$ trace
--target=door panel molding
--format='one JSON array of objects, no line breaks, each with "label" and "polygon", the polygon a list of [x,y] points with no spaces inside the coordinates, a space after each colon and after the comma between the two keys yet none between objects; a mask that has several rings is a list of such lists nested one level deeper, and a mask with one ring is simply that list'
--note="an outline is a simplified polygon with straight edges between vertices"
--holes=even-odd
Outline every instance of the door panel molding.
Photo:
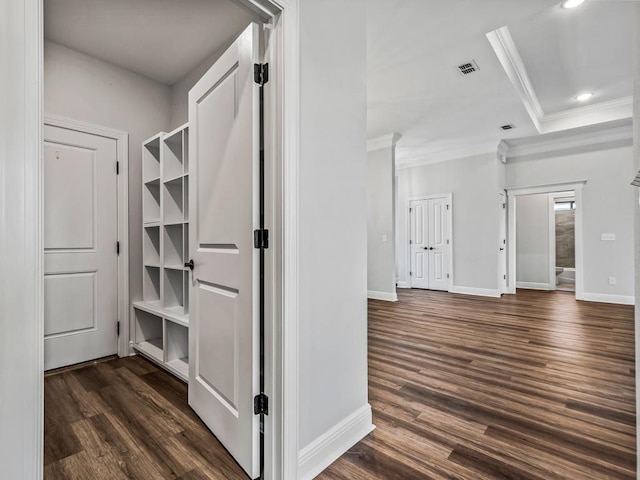
[{"label": "door panel molding", "polygon": [[129,158],[128,150],[129,133],[78,120],[50,114],[43,114],[44,125],[55,127],[108,138],[116,141],[116,153],[119,164],[119,174],[117,178],[117,231],[120,248],[118,259],[118,285],[117,289],[118,301],[118,321],[120,321],[120,335],[118,339],[118,353],[120,357],[127,356],[133,353],[129,345],[130,336],[129,309],[129,200],[128,192]]}]

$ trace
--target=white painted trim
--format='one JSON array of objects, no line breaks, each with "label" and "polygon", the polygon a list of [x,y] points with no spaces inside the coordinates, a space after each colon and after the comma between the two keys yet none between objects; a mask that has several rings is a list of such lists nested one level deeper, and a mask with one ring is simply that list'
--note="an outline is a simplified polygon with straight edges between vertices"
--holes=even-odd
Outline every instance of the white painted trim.
[{"label": "white painted trim", "polygon": [[410,289],[411,287],[409,283],[404,281],[398,281],[396,285],[396,288],[401,289]]},{"label": "white painted trim", "polygon": [[299,480],[310,480],[314,478],[367,435],[375,429],[372,420],[372,412],[370,404],[366,404],[319,437],[300,451],[299,460]]},{"label": "white painted trim", "polygon": [[0,350],[0,385],[2,390],[0,404],[0,457],[4,478],[41,479],[43,475],[43,440],[44,306],[43,201],[43,166],[42,159],[43,131],[42,92],[43,64],[43,17],[42,0],[9,0],[3,3],[0,24],[3,40],[0,44],[0,53],[4,66],[0,79],[3,109],[0,113],[0,190],[2,197],[0,204],[0,336],[3,340]]},{"label": "white painted trim", "polygon": [[486,35],[492,47],[526,110],[539,133],[549,133],[599,123],[629,118],[633,116],[633,100],[631,96],[574,108],[549,114],[545,114],[536,94],[523,61],[519,53],[508,28],[505,26],[490,32]]},{"label": "white painted trim", "polygon": [[120,333],[117,350],[120,357],[128,356],[130,352],[129,340],[130,336],[129,248],[129,204],[128,200],[129,188],[128,174],[129,170],[128,133],[82,121],[44,113],[44,124],[79,132],[116,140],[117,160],[120,164],[120,169],[117,181],[117,188],[118,240],[120,244],[120,254],[118,258],[118,319],[121,323]]},{"label": "white painted trim", "polygon": [[367,291],[367,298],[371,299],[378,300],[393,302],[397,302],[398,300],[397,293],[372,291]]},{"label": "white painted trim", "polygon": [[619,126],[597,129],[590,128],[576,133],[550,134],[530,137],[516,144],[511,140],[504,140],[500,143],[498,156],[501,152],[508,162],[533,156],[548,156],[560,154],[564,155],[594,150],[599,148],[610,147],[614,144],[632,144],[632,126],[630,122],[628,124]]},{"label": "white painted trim", "polygon": [[[453,197],[452,193],[448,193],[444,194],[418,195],[412,196],[408,196],[406,200],[406,208],[408,221],[407,224],[407,235],[408,251],[407,256],[408,262],[407,264],[409,273],[412,271],[411,256],[411,214],[410,210],[412,201],[428,200],[433,199],[446,198],[450,207],[448,211],[449,229],[449,292],[454,283],[454,272],[453,268],[454,264],[454,243],[453,220]],[[412,275],[409,275],[407,285],[409,286],[402,288],[413,288],[412,283]]]},{"label": "white painted trim", "polygon": [[635,305],[635,297],[633,296],[611,295],[607,294],[585,293],[584,292],[582,300],[587,301],[594,302],[607,303],[629,305]]},{"label": "white painted trim", "polygon": [[504,164],[508,163],[507,162],[508,153],[511,147],[510,146],[505,140],[501,140],[498,145],[497,150],[497,157],[500,162]]},{"label": "white painted trim", "polygon": [[516,269],[517,253],[516,230],[517,221],[516,216],[516,197],[507,191],[507,201],[508,205],[507,218],[507,242],[508,248],[507,252],[508,256],[507,275],[507,286],[505,294],[516,294]]},{"label": "white painted trim", "polygon": [[396,133],[389,134],[374,138],[367,141],[367,152],[371,152],[377,150],[385,148],[393,148],[401,136]]},{"label": "white painted trim", "polygon": [[575,197],[575,223],[574,227],[575,235],[575,297],[578,301],[584,299],[584,229],[583,194],[583,187],[578,187],[574,189]]},{"label": "white painted trim", "polygon": [[581,190],[586,184],[588,180],[576,180],[578,181],[566,182],[533,186],[509,187],[506,189],[509,195],[516,196],[541,194],[574,191]]},{"label": "white painted trim", "polygon": [[545,290],[546,291],[550,290],[554,290],[549,283],[526,282],[517,282],[515,286],[519,289]]},{"label": "white painted trim", "polygon": [[495,141],[488,143],[486,142],[472,143],[462,148],[458,148],[434,152],[422,153],[418,151],[407,158],[402,155],[403,152],[401,147],[397,147],[396,157],[402,158],[402,161],[397,161],[396,169],[399,170],[458,160],[485,155],[496,155],[496,146]]},{"label": "white painted trim", "polygon": [[531,119],[538,131],[541,131],[541,122],[544,117],[544,113],[533,87],[521,57],[517,49],[507,26],[504,26],[486,34],[488,40],[495,52],[508,77],[513,85]]},{"label": "white painted trim", "polygon": [[449,291],[450,293],[459,294],[487,297],[500,298],[502,293],[497,289],[488,289],[471,287],[457,286],[453,286]]},{"label": "white painted trim", "polygon": [[[547,285],[547,290],[556,290],[556,275],[555,271],[556,265],[556,229],[555,206],[555,195],[551,194],[548,197],[548,242],[549,250],[548,269],[549,281]],[[521,288],[528,288],[526,287],[518,287]]]},{"label": "white painted trim", "polygon": [[[499,199],[498,232],[498,249],[503,248],[505,257],[505,269],[503,272],[500,257],[500,249],[498,252],[498,275],[497,273],[498,290],[502,294],[507,293],[507,280],[503,277],[508,277],[508,246],[507,242],[508,232],[508,226],[507,195],[505,191],[498,192]],[[505,231],[504,244],[502,244],[500,234],[503,227]],[[501,225],[503,218],[505,223],[505,225]]]}]

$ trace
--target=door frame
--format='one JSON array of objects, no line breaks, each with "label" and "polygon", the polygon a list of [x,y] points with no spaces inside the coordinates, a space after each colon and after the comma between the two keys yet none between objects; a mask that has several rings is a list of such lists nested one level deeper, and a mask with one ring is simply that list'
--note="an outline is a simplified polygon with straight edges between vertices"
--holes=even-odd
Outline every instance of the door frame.
[{"label": "door frame", "polygon": [[129,343],[130,337],[129,324],[130,320],[129,265],[129,199],[128,191],[129,157],[128,149],[129,143],[129,133],[85,122],[45,113],[43,124],[46,125],[116,140],[116,159],[119,163],[119,173],[117,177],[117,237],[120,244],[120,250],[117,259],[117,274],[118,320],[120,323],[120,334],[117,340],[117,352],[120,357],[129,355],[130,351]]},{"label": "door frame", "polygon": [[[566,192],[560,192],[549,194],[548,200],[549,216],[549,290],[553,291],[557,289],[556,274],[555,270],[556,266],[556,232],[555,209],[555,203],[557,198],[561,198],[569,196],[575,196],[575,191],[568,191]],[[574,212],[577,214],[577,204]]]},{"label": "door frame", "polygon": [[[498,288],[500,295],[507,293],[508,287],[509,264],[508,247],[508,196],[506,191],[497,192],[501,199],[499,207],[498,228],[500,234],[504,225],[505,238],[504,251],[505,259],[504,271],[503,272],[499,252],[498,265],[498,282],[499,288]],[[499,244],[500,246],[500,238],[498,238]]]},{"label": "door frame", "polygon": [[[407,265],[410,273],[412,271],[411,256],[411,214],[410,210],[412,201],[431,200],[435,199],[446,198],[449,206],[448,212],[449,232],[449,257],[448,261],[449,275],[449,281],[448,292],[451,292],[454,284],[453,255],[454,238],[453,229],[453,210],[452,193],[451,193],[410,196],[406,198],[406,209],[409,213],[407,225],[407,241],[408,249],[407,258],[408,262]],[[409,288],[412,288],[412,275],[409,275],[408,282]]]},{"label": "door frame", "polygon": [[[43,171],[43,59],[44,51],[43,0],[23,0],[19,9],[8,8],[9,15],[0,24],[7,28],[6,37],[14,48],[6,51],[10,76],[0,76],[14,90],[19,101],[0,118],[8,127],[4,136],[13,140],[0,153],[0,185],[5,186],[12,179],[16,185],[6,193],[15,194],[21,213],[2,220],[2,227],[16,231],[9,244],[6,235],[0,235],[0,241],[6,248],[3,254],[20,256],[22,263],[0,271],[0,282],[11,285],[10,295],[15,293],[15,300],[0,309],[9,318],[23,318],[22,323],[12,326],[13,347],[0,354],[6,365],[17,362],[21,365],[20,381],[12,379],[11,390],[14,395],[6,399],[6,406],[16,407],[0,441],[6,455],[14,459],[7,472],[19,472],[23,479],[42,478],[44,454],[43,443],[44,422],[43,369],[44,294],[43,221],[42,189]],[[298,478],[299,452],[298,441],[299,221],[300,87],[299,28],[299,0],[237,0],[265,19],[273,18],[275,49],[269,49],[272,85],[265,99],[271,107],[266,121],[268,149],[274,160],[267,174],[272,238],[268,265],[273,266],[268,279],[273,282],[269,290],[266,341],[269,356],[267,386],[271,399],[270,412],[265,425],[268,441],[265,470],[266,478],[292,480]]]},{"label": "door frame", "polygon": [[508,257],[507,294],[516,294],[516,252],[517,248],[516,241],[516,200],[518,196],[541,194],[552,194],[574,192],[575,196],[575,262],[576,266],[575,285],[575,300],[584,300],[584,241],[583,218],[583,189],[588,180],[578,180],[571,182],[521,187],[513,187],[507,188],[508,204],[508,226],[507,235]]}]

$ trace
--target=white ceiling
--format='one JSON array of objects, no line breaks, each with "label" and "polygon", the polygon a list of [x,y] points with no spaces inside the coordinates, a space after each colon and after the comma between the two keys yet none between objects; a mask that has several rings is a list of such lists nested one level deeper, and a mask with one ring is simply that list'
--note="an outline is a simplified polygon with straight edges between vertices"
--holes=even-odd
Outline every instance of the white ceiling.
[{"label": "white ceiling", "polygon": [[171,86],[210,54],[228,45],[253,19],[252,14],[242,7],[228,0],[44,0],[44,26],[46,39],[153,79]]},{"label": "white ceiling", "polygon": [[[628,59],[632,37],[628,2],[609,1],[599,5],[589,5],[590,0],[584,6],[571,10],[561,9],[557,0],[368,0],[368,137],[373,138],[390,133],[403,135],[398,143],[396,158],[399,166],[436,162],[478,153],[495,153],[500,140],[534,136],[542,131],[538,119],[534,120],[487,38],[486,34],[507,25],[529,71],[533,92],[547,115],[579,106],[572,100],[580,83],[595,91],[594,102],[630,95],[631,64]],[[545,131],[557,131],[561,128],[573,128],[597,121],[598,115],[592,113],[587,120],[558,123]],[[472,59],[477,62],[480,71],[465,77],[457,72],[456,66]],[[516,129],[504,133],[499,127],[505,124],[516,124]]]}]

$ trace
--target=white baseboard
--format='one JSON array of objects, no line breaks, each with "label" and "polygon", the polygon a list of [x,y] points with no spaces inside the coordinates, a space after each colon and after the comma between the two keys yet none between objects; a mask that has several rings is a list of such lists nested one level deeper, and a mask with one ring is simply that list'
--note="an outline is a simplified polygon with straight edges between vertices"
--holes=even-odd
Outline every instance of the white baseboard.
[{"label": "white baseboard", "polygon": [[582,300],[586,301],[595,302],[608,303],[628,305],[635,305],[635,297],[633,296],[611,295],[607,294],[583,293]]},{"label": "white baseboard", "polygon": [[551,290],[551,285],[548,283],[525,282],[524,282],[517,282],[516,284],[516,288],[526,289],[543,290]]},{"label": "white baseboard", "polygon": [[373,299],[393,302],[397,302],[398,300],[397,293],[395,292],[391,293],[389,292],[385,292],[369,291],[368,290],[367,295],[369,299]]},{"label": "white baseboard", "polygon": [[372,412],[370,404],[366,404],[305,447],[300,451],[299,456],[298,479],[303,480],[310,480],[314,478],[376,428],[372,422]]},{"label": "white baseboard", "polygon": [[406,289],[410,289],[411,287],[409,283],[404,281],[398,281],[396,286],[397,288]]},{"label": "white baseboard", "polygon": [[449,291],[450,293],[470,295],[489,297],[497,298],[501,297],[501,292],[497,289],[487,289],[470,287],[452,286]]}]

